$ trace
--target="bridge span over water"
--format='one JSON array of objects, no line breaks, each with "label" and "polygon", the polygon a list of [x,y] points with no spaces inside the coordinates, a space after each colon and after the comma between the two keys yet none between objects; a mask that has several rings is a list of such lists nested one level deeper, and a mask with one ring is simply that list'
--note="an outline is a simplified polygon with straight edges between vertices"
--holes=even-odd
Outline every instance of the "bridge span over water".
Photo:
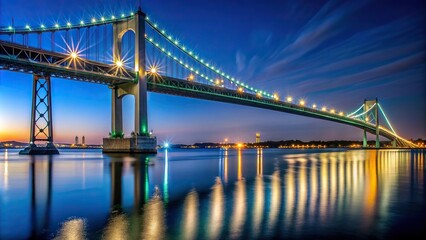
[{"label": "bridge span over water", "polygon": [[[58,153],[54,145],[51,100],[51,77],[89,82],[107,85],[112,92],[111,136],[104,139],[104,152],[156,152],[157,139],[148,132],[147,103],[147,91],[223,102],[267,109],[331,121],[357,127],[364,131],[363,147],[367,147],[367,132],[376,134],[376,148],[380,147],[379,135],[392,141],[395,147],[416,147],[416,145],[400,136],[395,132],[378,100],[364,100],[363,104],[355,111],[347,113],[315,104],[309,105],[303,100],[296,102],[290,97],[282,99],[277,94],[258,89],[222,71],[211,62],[200,57],[155,23],[140,10],[127,15],[94,18],[77,23],[73,23],[33,26],[27,25],[23,27],[7,26],[0,29],[0,59],[0,70],[4,70],[28,73],[33,75],[33,92],[31,122],[30,145],[24,152],[29,154],[46,153]],[[122,118],[122,97],[128,94],[135,95],[135,136],[124,137]],[[39,148],[35,143],[40,141],[47,142],[47,147]],[[378,122],[382,115],[387,127]]]}]

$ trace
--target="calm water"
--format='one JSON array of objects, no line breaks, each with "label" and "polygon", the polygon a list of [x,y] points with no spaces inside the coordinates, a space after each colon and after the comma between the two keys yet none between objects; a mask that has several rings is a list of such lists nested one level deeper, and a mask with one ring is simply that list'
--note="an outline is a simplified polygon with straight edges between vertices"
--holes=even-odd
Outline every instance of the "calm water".
[{"label": "calm water", "polygon": [[19,156],[15,150],[0,150],[0,239],[54,238],[63,239],[101,239],[194,239],[321,238],[407,238],[425,235],[426,217],[425,162],[425,152],[404,150],[394,151],[356,150],[352,151],[330,150],[283,150],[279,149],[221,150],[180,150],[170,149],[155,156],[103,155],[100,150],[71,151],[62,150],[60,156]]}]

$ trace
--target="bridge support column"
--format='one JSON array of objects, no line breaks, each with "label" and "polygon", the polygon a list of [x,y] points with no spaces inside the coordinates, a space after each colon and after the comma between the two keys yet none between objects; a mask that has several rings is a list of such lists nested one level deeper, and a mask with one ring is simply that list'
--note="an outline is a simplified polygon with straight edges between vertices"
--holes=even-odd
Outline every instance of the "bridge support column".
[{"label": "bridge support column", "polygon": [[119,95],[118,88],[116,87],[112,87],[112,106],[111,111],[112,115],[111,124],[111,137],[123,137],[124,135],[123,129],[122,112],[122,99]]},{"label": "bridge support column", "polygon": [[[54,154],[59,154],[59,152],[53,143],[53,130],[52,115],[51,92],[51,80],[49,75],[34,74],[33,77],[32,106],[31,115],[30,138],[30,142],[28,147],[18,153],[21,154],[32,155],[43,154],[47,155]],[[47,144],[43,146],[37,146],[35,142],[44,142]]]},{"label": "bridge support column", "polygon": [[157,141],[156,137],[150,135],[148,127],[147,94],[147,84],[145,66],[145,14],[139,9],[137,13],[126,21],[113,23],[113,56],[114,62],[123,61],[121,55],[121,48],[122,38],[127,31],[133,31],[135,34],[135,51],[134,53],[136,77],[134,83],[129,83],[114,87],[113,102],[112,132],[122,130],[122,123],[121,97],[127,94],[132,94],[135,98],[135,122],[134,135],[126,138],[123,134],[115,136],[112,133],[110,138],[104,138],[103,143],[103,152],[119,152],[156,153]]},{"label": "bridge support column", "polygon": [[392,147],[396,148],[397,147],[397,143],[396,139],[393,139],[392,143]]},{"label": "bridge support column", "polygon": [[135,27],[138,31],[135,31],[135,66],[137,85],[134,93],[135,97],[135,132],[142,136],[149,136],[148,123],[147,98],[147,89],[146,68],[145,70],[146,63],[145,56],[146,58],[145,47],[145,14],[139,10],[137,16],[135,19]]},{"label": "bridge support column", "polygon": [[[368,147],[367,142],[367,133],[366,129],[364,129],[363,134],[363,148],[367,148]],[[364,113],[367,109],[367,101],[368,100],[364,99],[364,106],[363,104]],[[367,120],[366,116],[363,117],[364,121],[368,121]]]},{"label": "bridge support column", "polygon": [[379,111],[378,100],[376,97],[375,101],[376,101],[375,111],[376,127],[376,142],[375,146],[376,148],[380,148],[380,140],[379,138],[380,134],[379,136],[380,131],[379,126]]},{"label": "bridge support column", "polygon": [[365,129],[364,128],[363,139],[363,148],[367,148],[367,133]]}]

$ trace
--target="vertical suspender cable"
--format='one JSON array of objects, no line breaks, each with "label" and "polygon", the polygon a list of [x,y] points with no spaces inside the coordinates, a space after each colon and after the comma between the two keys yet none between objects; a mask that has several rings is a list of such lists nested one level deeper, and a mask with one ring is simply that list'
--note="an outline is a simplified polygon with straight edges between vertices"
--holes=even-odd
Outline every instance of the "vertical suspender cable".
[{"label": "vertical suspender cable", "polygon": [[86,33],[85,36],[86,34],[85,44],[86,44],[85,48],[87,49],[87,55],[86,55],[89,60],[90,58],[90,50],[91,52],[90,45],[90,27],[89,27],[85,29]]},{"label": "vertical suspender cable", "polygon": [[54,43],[55,35],[55,31],[52,31],[51,34],[51,51],[54,51]]},{"label": "vertical suspender cable", "polygon": [[14,44],[15,40],[15,28],[14,23],[14,19],[12,16],[12,29],[13,27],[12,41]]},{"label": "vertical suspender cable", "polygon": [[95,38],[96,52],[96,61],[100,60],[99,59],[99,27],[96,26],[95,34],[96,34]]},{"label": "vertical suspender cable", "polygon": [[42,34],[40,31],[38,34],[38,48],[41,49],[42,43]]},{"label": "vertical suspender cable", "polygon": [[[78,28],[77,31],[76,35],[77,43],[75,44],[80,45],[81,41],[80,36],[80,28]],[[80,46],[79,46],[80,48],[82,47]]]},{"label": "vertical suspender cable", "polygon": [[[104,36],[102,40],[103,44],[103,50],[102,55],[103,57],[105,53],[106,55],[106,38],[107,40],[106,28],[107,26],[105,25],[104,24],[103,29]],[[105,59],[102,59],[103,62]]]},{"label": "vertical suspender cable", "polygon": [[[176,62],[174,61],[171,62],[172,66],[172,77],[175,77],[176,72],[175,74],[175,68]],[[175,49],[172,45],[172,55],[175,56],[176,56],[175,53]]]},{"label": "vertical suspender cable", "polygon": [[70,41],[69,30],[67,29],[65,33],[66,33],[65,36],[65,43],[66,45],[64,49],[67,49],[67,46],[70,46]]}]

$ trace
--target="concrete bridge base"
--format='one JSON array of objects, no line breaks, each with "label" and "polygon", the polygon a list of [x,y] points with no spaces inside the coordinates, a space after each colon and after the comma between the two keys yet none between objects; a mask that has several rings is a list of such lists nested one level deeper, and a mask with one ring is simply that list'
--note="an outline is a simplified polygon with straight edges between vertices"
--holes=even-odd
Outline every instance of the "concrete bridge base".
[{"label": "concrete bridge base", "polygon": [[156,137],[140,136],[134,136],[126,138],[103,138],[103,152],[106,153],[157,153],[157,141]]},{"label": "concrete bridge base", "polygon": [[49,143],[45,146],[41,146],[41,147],[34,144],[31,144],[27,147],[19,152],[19,154],[24,155],[50,155],[59,154],[59,152],[55,146],[51,143]]}]

